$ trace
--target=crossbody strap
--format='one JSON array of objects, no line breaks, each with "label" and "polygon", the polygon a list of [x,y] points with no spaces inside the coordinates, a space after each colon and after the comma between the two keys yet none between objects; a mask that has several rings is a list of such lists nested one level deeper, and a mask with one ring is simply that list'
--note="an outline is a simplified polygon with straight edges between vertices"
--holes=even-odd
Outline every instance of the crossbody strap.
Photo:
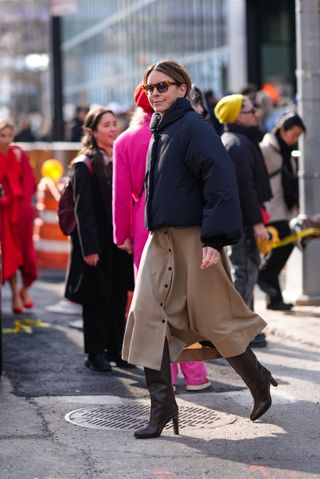
[{"label": "crossbody strap", "polygon": [[79,158],[75,160],[73,164],[74,164],[82,162],[86,165],[90,173],[93,174],[93,168],[92,161],[87,157],[85,157],[83,158],[84,155],[82,155],[78,157]]}]

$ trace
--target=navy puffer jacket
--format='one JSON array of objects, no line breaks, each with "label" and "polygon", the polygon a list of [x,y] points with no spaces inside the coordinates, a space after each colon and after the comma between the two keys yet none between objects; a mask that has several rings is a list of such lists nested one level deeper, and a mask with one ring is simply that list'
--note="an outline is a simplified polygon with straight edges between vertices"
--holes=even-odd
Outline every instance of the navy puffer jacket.
[{"label": "navy puffer jacket", "polygon": [[241,225],[242,221],[234,165],[225,150],[219,137],[211,126],[197,113],[193,110],[188,100],[180,97],[167,111],[162,117],[157,112],[153,116],[150,128],[153,133],[148,152],[145,186],[146,190],[146,226],[151,231],[167,226],[186,227],[201,226],[201,239],[204,244],[219,249],[225,245],[235,243],[241,236]]}]

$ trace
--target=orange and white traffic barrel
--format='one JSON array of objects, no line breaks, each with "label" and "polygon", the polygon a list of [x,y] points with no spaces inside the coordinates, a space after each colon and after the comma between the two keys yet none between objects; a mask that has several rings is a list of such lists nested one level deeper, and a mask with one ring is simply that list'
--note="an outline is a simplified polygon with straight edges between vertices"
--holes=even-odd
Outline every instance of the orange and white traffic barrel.
[{"label": "orange and white traffic barrel", "polygon": [[41,269],[66,269],[68,263],[70,252],[70,243],[68,238],[61,231],[59,226],[57,213],[58,209],[58,204],[65,182],[61,179],[63,168],[61,164],[55,160],[48,160],[43,164],[42,171],[43,177],[38,184],[37,193],[37,203],[38,217],[35,221],[34,238],[37,266]]}]

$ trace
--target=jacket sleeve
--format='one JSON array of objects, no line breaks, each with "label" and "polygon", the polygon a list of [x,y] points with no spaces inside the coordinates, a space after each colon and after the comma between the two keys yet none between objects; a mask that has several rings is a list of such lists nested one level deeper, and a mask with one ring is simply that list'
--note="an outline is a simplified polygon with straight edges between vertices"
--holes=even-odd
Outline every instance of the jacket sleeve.
[{"label": "jacket sleeve", "polygon": [[122,245],[126,239],[130,239],[132,236],[132,209],[133,205],[132,192],[132,188],[129,165],[124,145],[116,141],[114,145],[113,156],[113,201],[112,205],[113,213],[113,232],[115,245],[116,244]]},{"label": "jacket sleeve", "polygon": [[192,174],[201,182],[203,194],[203,212],[201,228],[201,239],[204,244],[210,246],[220,249],[224,246],[237,242],[241,238],[242,224],[242,219],[239,200],[234,166],[231,160],[227,154],[220,138],[211,126],[203,120],[200,117],[190,132],[185,161]]},{"label": "jacket sleeve", "polygon": [[83,257],[84,256],[101,253],[101,247],[99,241],[92,194],[92,174],[84,162],[78,162],[74,168],[74,173],[72,179],[72,183],[74,195],[75,210],[75,214],[77,222],[77,229]]},{"label": "jacket sleeve", "polygon": [[255,160],[248,148],[244,148],[240,143],[231,147],[228,152],[235,165],[236,171],[240,202],[244,223],[245,225],[250,226],[263,222],[261,211],[261,206],[258,198],[254,180],[254,171],[253,171]]}]

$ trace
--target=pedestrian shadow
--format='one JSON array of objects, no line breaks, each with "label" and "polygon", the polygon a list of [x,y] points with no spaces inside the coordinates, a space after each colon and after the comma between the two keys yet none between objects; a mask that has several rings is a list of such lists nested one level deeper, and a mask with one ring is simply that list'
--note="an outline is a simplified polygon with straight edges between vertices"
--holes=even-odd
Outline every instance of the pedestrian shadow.
[{"label": "pedestrian shadow", "polygon": [[[301,366],[295,364],[291,366],[288,361],[300,359],[305,363],[309,362],[312,364],[320,362],[320,352],[310,351],[307,345],[303,346],[299,344],[299,346],[294,346],[270,342],[270,348],[264,348],[262,352],[264,357],[261,361],[267,368],[271,370],[276,379],[284,376],[287,378],[298,379],[302,379],[307,382],[313,383],[316,382],[320,385],[320,371],[313,368],[308,369],[305,364]],[[271,360],[275,356],[283,359],[276,362]],[[259,353],[255,350],[258,356],[259,358]],[[267,360],[269,356],[270,361]]]},{"label": "pedestrian shadow", "polygon": [[[273,418],[268,417],[269,413],[262,419],[253,424],[248,419],[248,425],[243,424],[243,435],[252,435],[252,437],[239,438],[241,431],[233,436],[232,429],[236,423],[225,426],[226,438],[202,439],[182,430],[180,436],[166,436],[164,432],[160,440],[167,443],[176,443],[180,441],[189,448],[191,457],[196,451],[204,457],[242,464],[247,468],[248,477],[263,477],[272,479],[299,478],[294,473],[319,474],[320,464],[318,451],[319,443],[319,436],[318,429],[315,425],[315,417],[318,417],[316,405],[308,401],[301,401],[296,403],[277,405],[273,412]],[[266,435],[261,435],[259,428],[260,423],[264,432],[268,428],[276,427],[277,431],[270,432]],[[235,411],[223,411],[233,414]],[[252,424],[252,432],[250,430],[250,424]]]},{"label": "pedestrian shadow", "polygon": [[300,309],[301,308],[300,306],[298,310],[294,309],[289,311],[283,312],[281,313],[285,316],[290,316],[307,317],[320,318],[320,314],[318,312],[314,312],[306,310]]},{"label": "pedestrian shadow", "polygon": [[[14,395],[25,397],[91,395],[117,395],[125,397],[133,397],[137,395],[145,394],[144,372],[140,368],[125,370],[114,367],[111,372],[102,373],[90,370],[84,364],[85,356],[83,352],[83,333],[68,327],[69,317],[60,318],[58,322],[50,322],[50,314],[42,315],[47,325],[46,327],[34,327],[31,334],[5,334],[3,342],[4,373],[11,380]],[[15,318],[10,314],[3,314],[3,327],[12,328]]]},{"label": "pedestrian shadow", "polygon": [[[269,346],[260,351],[263,353],[272,355],[276,354],[280,356],[291,358],[302,359],[305,361],[309,361],[311,362],[320,360],[320,351],[310,351],[310,347],[299,342],[299,346],[292,346],[284,343],[285,339],[282,343],[275,342],[268,340]],[[259,349],[254,350],[259,356]],[[312,349],[316,349],[313,346]]]}]

